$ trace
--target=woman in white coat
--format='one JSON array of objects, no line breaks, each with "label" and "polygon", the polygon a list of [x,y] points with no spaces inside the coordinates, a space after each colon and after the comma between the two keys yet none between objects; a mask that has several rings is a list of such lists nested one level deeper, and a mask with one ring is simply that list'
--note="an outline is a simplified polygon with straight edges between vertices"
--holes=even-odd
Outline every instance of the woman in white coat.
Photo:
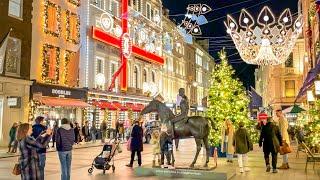
[{"label": "woman in white coat", "polygon": [[233,144],[234,132],[234,127],[231,121],[227,119],[226,119],[222,128],[221,137],[222,137],[221,142],[221,152],[226,152],[227,158],[227,162],[228,162],[232,163],[233,161],[234,148]]},{"label": "woman in white coat", "polygon": [[[276,114],[278,118],[280,132],[282,137],[282,141],[287,143],[290,147],[290,138],[288,132],[288,122],[286,118],[284,116],[281,109],[278,109],[276,112]],[[279,169],[289,169],[288,158],[288,154],[284,154],[286,155],[283,155],[283,161],[282,166],[279,167]]]}]

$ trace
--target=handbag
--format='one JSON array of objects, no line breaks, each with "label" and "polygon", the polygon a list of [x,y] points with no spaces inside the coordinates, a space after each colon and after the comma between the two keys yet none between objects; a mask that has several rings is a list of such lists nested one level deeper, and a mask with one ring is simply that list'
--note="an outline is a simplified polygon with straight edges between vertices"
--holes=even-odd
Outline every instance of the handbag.
[{"label": "handbag", "polygon": [[20,163],[16,163],[14,166],[13,171],[12,169],[12,174],[15,175],[20,175],[21,174],[21,170]]},{"label": "handbag", "polygon": [[284,155],[292,152],[292,150],[290,146],[284,141],[283,142],[281,147],[280,148],[280,152],[279,150],[280,154],[280,155]]},{"label": "handbag", "polygon": [[127,145],[127,150],[130,151],[131,151],[131,139],[133,138],[130,137],[127,142],[126,147]]}]

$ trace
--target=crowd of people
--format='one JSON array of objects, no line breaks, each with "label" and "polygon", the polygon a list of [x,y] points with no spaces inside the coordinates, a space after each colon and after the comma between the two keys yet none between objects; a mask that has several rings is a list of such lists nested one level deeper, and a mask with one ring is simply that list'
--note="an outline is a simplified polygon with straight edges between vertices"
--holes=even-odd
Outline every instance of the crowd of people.
[{"label": "crowd of people", "polygon": [[[277,173],[279,171],[276,169],[290,169],[289,165],[288,154],[290,151],[285,149],[290,149],[290,139],[288,129],[289,128],[287,119],[284,116],[281,109],[277,109],[275,115],[276,113],[276,118],[268,117],[265,122],[260,122],[258,126],[260,131],[259,147],[263,149],[266,168],[266,172],[270,172],[272,170],[273,173]],[[226,154],[228,164],[233,162],[233,155],[237,154],[239,168],[241,173],[251,171],[248,167],[248,157],[247,153],[253,149],[253,145],[247,130],[245,129],[243,121],[238,124],[238,128],[235,132],[234,126],[230,120],[226,119],[226,120],[222,129],[222,141],[221,152],[227,153]],[[281,153],[283,159],[281,167],[277,167],[277,158],[279,153]],[[270,154],[271,156],[271,166],[270,166]]]}]

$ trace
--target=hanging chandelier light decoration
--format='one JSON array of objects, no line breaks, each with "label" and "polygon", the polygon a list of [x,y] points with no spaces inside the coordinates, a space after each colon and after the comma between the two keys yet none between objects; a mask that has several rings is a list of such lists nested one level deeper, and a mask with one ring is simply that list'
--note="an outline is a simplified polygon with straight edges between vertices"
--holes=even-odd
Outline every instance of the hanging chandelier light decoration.
[{"label": "hanging chandelier light decoration", "polygon": [[239,23],[230,15],[226,16],[228,21],[224,22],[227,29],[227,32],[231,37],[241,57],[246,63],[265,66],[268,65],[278,65],[285,62],[292,51],[295,44],[299,36],[302,31],[303,23],[302,15],[300,13],[294,22],[290,9],[285,9],[279,17],[278,20],[269,7],[265,6],[261,11],[256,21],[251,14],[245,9],[242,10],[239,18]]}]

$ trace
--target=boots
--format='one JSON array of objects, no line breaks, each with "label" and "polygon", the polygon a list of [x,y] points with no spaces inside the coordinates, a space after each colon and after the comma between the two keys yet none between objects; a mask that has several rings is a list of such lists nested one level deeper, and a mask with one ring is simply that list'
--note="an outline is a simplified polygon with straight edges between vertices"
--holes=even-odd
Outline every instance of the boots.
[{"label": "boots", "polygon": [[155,160],[153,160],[152,163],[152,167],[155,167]]},{"label": "boots", "polygon": [[289,167],[288,163],[284,163],[277,169],[289,169]]}]

